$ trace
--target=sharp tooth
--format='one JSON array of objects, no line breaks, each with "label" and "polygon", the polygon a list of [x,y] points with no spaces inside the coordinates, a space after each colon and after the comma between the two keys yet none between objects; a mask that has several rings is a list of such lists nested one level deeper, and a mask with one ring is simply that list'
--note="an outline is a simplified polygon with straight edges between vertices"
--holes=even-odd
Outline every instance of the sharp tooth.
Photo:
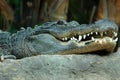
[{"label": "sharp tooth", "polygon": [[113,41],[117,42],[118,40],[118,38],[117,38]]},{"label": "sharp tooth", "polygon": [[66,38],[62,38],[63,42],[65,39]]},{"label": "sharp tooth", "polygon": [[74,37],[72,37],[73,40],[78,40]]},{"label": "sharp tooth", "polygon": [[66,38],[65,36],[64,40],[68,40],[67,36]]},{"label": "sharp tooth", "polygon": [[115,38],[117,35],[117,33],[115,31],[114,34]]},{"label": "sharp tooth", "polygon": [[77,40],[81,41],[82,40],[82,36],[79,35],[79,39]]},{"label": "sharp tooth", "polygon": [[107,34],[107,32],[103,32],[106,34]]},{"label": "sharp tooth", "polygon": [[93,32],[90,33],[93,34]]},{"label": "sharp tooth", "polygon": [[78,40],[74,37],[73,38],[74,40]]},{"label": "sharp tooth", "polygon": [[98,32],[94,32],[96,33],[97,36],[98,34]]},{"label": "sharp tooth", "polygon": [[71,37],[74,39],[75,39],[75,37]]},{"label": "sharp tooth", "polygon": [[3,61],[4,61],[5,58],[4,55],[1,55],[0,57],[2,62]]},{"label": "sharp tooth", "polygon": [[93,37],[90,38],[94,41],[96,39]]},{"label": "sharp tooth", "polygon": [[103,33],[102,32],[100,33],[101,37],[103,37]]},{"label": "sharp tooth", "polygon": [[87,38],[86,37],[86,35],[83,35],[83,39]]},{"label": "sharp tooth", "polygon": [[73,37],[71,38],[69,39],[71,40],[78,40],[74,37]]},{"label": "sharp tooth", "polygon": [[73,40],[73,38],[70,38],[70,40]]},{"label": "sharp tooth", "polygon": [[87,36],[91,35],[89,34],[88,32]]}]

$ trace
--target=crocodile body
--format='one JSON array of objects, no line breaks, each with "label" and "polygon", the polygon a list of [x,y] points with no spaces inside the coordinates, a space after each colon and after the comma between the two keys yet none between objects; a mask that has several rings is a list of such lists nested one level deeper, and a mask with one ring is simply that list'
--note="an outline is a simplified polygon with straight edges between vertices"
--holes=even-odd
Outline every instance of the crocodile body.
[{"label": "crocodile body", "polygon": [[113,52],[116,46],[118,39],[118,26],[113,22],[109,20],[99,20],[92,24],[86,25],[88,24],[81,24],[81,25],[75,21],[68,22],[64,21],[48,22],[40,26],[37,26],[34,28],[33,29],[29,27],[26,29],[22,28],[21,30],[16,33],[12,34],[8,32],[6,32],[0,31],[0,56],[4,56],[8,55],[13,56],[17,58],[29,57],[29,56],[45,54],[75,54],[92,52],[97,51],[104,50],[110,53]]}]

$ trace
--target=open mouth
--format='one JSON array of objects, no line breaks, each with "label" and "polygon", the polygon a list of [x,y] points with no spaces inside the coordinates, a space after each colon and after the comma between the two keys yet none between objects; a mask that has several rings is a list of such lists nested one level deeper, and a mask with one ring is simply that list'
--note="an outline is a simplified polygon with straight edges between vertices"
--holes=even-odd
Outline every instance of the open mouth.
[{"label": "open mouth", "polygon": [[69,44],[73,43],[73,46],[76,46],[77,47],[70,50],[63,52],[63,54],[71,54],[75,53],[76,54],[85,53],[97,51],[105,51],[110,52],[110,53],[114,51],[116,45],[118,40],[118,35],[116,31],[112,30],[108,30],[101,32],[99,32],[95,31],[97,32],[92,32],[86,33],[82,35],[83,34],[75,34],[71,36],[70,34],[69,37],[65,37],[59,38],[59,42],[60,41],[65,45],[71,46],[72,48],[72,45],[69,45]]},{"label": "open mouth", "polygon": [[110,31],[99,32],[95,31],[97,32],[91,32],[83,34],[75,34],[69,37],[65,37],[59,38],[60,41],[65,42],[74,41],[78,43],[80,43],[85,42],[86,44],[93,41],[103,43],[99,40],[102,39],[106,37],[109,37],[110,41],[113,42],[111,41],[117,42],[118,40],[117,34],[118,36],[117,32],[116,32],[112,30],[108,30]]}]

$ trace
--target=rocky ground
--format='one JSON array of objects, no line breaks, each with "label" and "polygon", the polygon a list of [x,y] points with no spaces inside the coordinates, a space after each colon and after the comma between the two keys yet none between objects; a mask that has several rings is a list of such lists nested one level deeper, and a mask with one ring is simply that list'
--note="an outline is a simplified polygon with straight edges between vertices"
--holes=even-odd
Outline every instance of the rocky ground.
[{"label": "rocky ground", "polygon": [[117,52],[107,56],[92,55],[88,54],[84,55],[43,55],[31,57],[26,58],[19,60],[6,60],[2,62],[0,62],[0,80],[120,80],[120,47],[119,50]]}]

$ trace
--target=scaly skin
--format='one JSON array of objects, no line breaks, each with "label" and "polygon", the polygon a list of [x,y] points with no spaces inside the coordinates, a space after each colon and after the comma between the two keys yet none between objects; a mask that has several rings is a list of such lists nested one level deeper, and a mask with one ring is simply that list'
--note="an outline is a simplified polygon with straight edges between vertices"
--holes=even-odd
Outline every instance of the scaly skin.
[{"label": "scaly skin", "polygon": [[[18,33],[11,34],[7,32],[1,32],[0,35],[0,43],[1,55],[5,55],[4,56],[8,55],[12,55],[17,58],[21,58],[35,55],[48,54],[76,54],[93,52],[102,50],[106,51],[110,53],[113,52],[116,46],[118,39],[118,26],[113,22],[109,20],[100,20],[92,24],[88,24],[90,25],[83,24],[81,25],[74,21],[69,22],[63,21],[52,22],[48,22],[40,26],[38,26],[33,29],[31,28],[23,29],[17,32]],[[3,37],[2,35],[7,35]],[[5,45],[2,44],[4,43]]]}]

